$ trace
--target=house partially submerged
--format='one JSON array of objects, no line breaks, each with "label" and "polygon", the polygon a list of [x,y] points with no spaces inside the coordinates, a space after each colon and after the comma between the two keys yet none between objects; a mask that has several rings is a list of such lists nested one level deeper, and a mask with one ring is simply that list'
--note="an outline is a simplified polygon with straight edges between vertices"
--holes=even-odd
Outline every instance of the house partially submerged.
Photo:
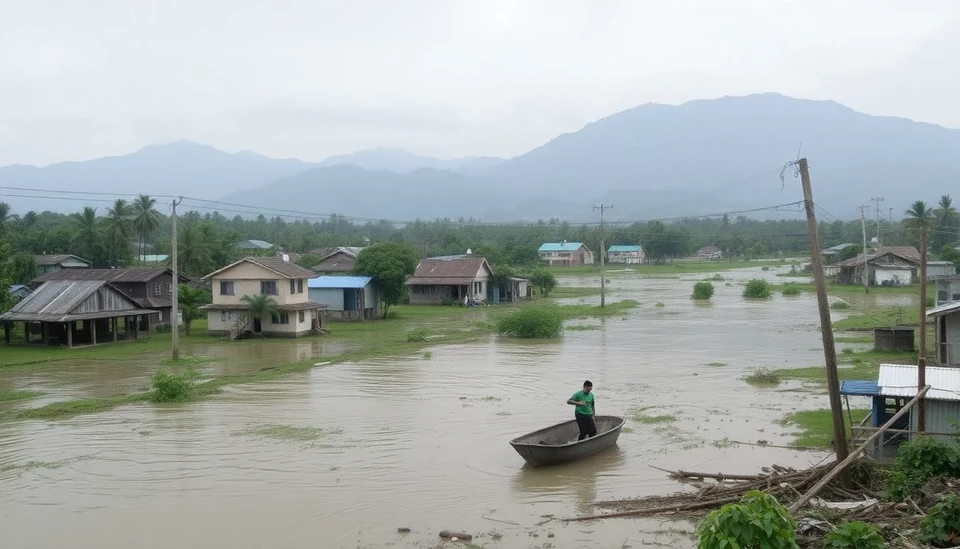
[{"label": "house partially submerged", "polygon": [[645,253],[641,245],[613,245],[608,248],[606,258],[608,263],[629,264],[642,264],[645,260]]},{"label": "house partially submerged", "polygon": [[50,255],[41,255],[35,256],[35,262],[41,273],[45,274],[66,269],[88,269],[92,267],[92,262],[77,256],[68,254],[54,254]]},{"label": "house partially submerged", "polygon": [[321,276],[307,280],[309,300],[325,305],[324,314],[328,320],[367,320],[376,318],[379,304],[378,297],[371,278],[366,276]]},{"label": "house partially submerged", "polygon": [[851,243],[843,243],[825,249],[820,252],[824,263],[831,263],[835,262],[838,256],[843,252],[849,248],[857,247],[857,244]]},{"label": "house partially submerged", "polygon": [[146,317],[157,314],[157,311],[144,308],[111,284],[101,280],[64,280],[47,282],[18,303],[9,311],[0,316],[0,322],[4,325],[5,341],[10,344],[13,324],[22,322],[24,326],[24,342],[73,347],[138,338],[141,325]]},{"label": "house partially submerged", "polygon": [[699,248],[695,256],[700,259],[708,259],[712,260],[717,259],[722,259],[723,255],[721,250],[717,246],[710,245]]},{"label": "house partially submerged", "polygon": [[407,280],[411,304],[436,304],[460,302],[464,303],[486,301],[489,283],[492,276],[492,271],[485,258],[465,256],[452,256],[445,258],[429,258],[421,261],[412,277]]},{"label": "house partially submerged", "polygon": [[912,284],[917,280],[920,262],[920,254],[914,246],[898,246],[894,247],[882,247],[865,254],[861,253],[854,257],[839,263],[838,281],[843,284],[863,284],[866,277],[870,284],[876,286],[903,286]]},{"label": "house partially submerged", "polygon": [[[52,282],[75,281],[98,281],[108,283],[142,308],[152,310],[150,314],[142,316],[143,322],[139,329],[149,331],[158,325],[170,323],[173,317],[172,304],[172,293],[178,289],[174,284],[172,271],[166,267],[150,268],[98,269],[72,269],[56,271],[39,276],[31,283],[36,286]],[[185,283],[189,280],[183,276],[178,276],[178,283]]]},{"label": "house partially submerged", "polygon": [[[312,271],[278,257],[246,257],[209,274],[202,278],[211,281],[213,302],[203,307],[207,312],[208,332],[231,336],[232,340],[249,332],[272,336],[297,337],[319,331],[322,323],[321,311],[325,308],[323,304],[311,301],[308,295],[307,281],[315,275]],[[270,296],[276,303],[276,313],[268,318],[250,318],[248,305],[241,299],[245,296],[253,296],[259,294]]]},{"label": "house partially submerged", "polygon": [[548,262],[550,266],[559,266],[592,265],[594,262],[594,255],[582,242],[567,242],[565,241],[560,243],[546,243],[542,244],[538,251],[541,260]]},{"label": "house partially submerged", "polygon": [[340,247],[326,250],[319,263],[310,269],[319,275],[342,275],[352,273],[355,265],[357,256],[363,248],[359,247]]}]

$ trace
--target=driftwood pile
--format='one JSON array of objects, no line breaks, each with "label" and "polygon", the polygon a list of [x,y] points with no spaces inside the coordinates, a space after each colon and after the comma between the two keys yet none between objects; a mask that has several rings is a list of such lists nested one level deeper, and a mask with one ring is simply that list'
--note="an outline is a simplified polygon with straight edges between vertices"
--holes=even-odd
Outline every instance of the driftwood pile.
[{"label": "driftwood pile", "polygon": [[851,461],[846,469],[849,476],[845,484],[836,478],[822,482],[835,475],[836,463],[831,463],[801,470],[774,465],[758,475],[738,475],[684,471],[666,471],[670,477],[691,485],[695,489],[671,495],[596,502],[595,506],[604,512],[568,519],[566,521],[582,521],[620,517],[664,517],[695,520],[728,503],[739,502],[748,491],[761,490],[773,495],[798,517],[798,541],[802,547],[821,547],[823,536],[841,521],[864,521],[878,527],[891,542],[890,547],[917,547],[898,533],[914,529],[924,513],[920,505],[910,499],[904,503],[884,502],[880,488],[882,484],[876,464],[866,458]]}]

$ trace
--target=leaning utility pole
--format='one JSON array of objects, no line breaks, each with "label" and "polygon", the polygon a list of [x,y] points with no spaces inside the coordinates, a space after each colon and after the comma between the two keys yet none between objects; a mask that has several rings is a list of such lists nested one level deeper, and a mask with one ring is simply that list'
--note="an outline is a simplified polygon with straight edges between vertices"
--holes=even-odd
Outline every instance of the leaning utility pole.
[{"label": "leaning utility pole", "polygon": [[171,331],[172,339],[172,359],[175,361],[179,360],[179,302],[178,245],[177,214],[176,209],[180,202],[182,202],[182,198],[172,200],[172,227],[171,250],[172,284],[172,296],[171,319],[172,327]]},{"label": "leaning utility pole", "polygon": [[863,239],[863,248],[862,257],[863,265],[861,275],[865,289],[865,293],[869,293],[869,271],[867,259],[867,245],[865,223],[865,213],[866,205],[859,206],[861,213],[861,219]]},{"label": "leaning utility pole", "polygon": [[594,210],[600,212],[600,271],[601,285],[600,306],[601,308],[605,307],[605,264],[604,221],[604,212],[614,206],[611,205],[602,205],[598,206],[594,206]]},{"label": "leaning utility pole", "polygon": [[797,161],[802,183],[809,235],[811,243],[811,264],[815,280],[820,318],[829,396],[833,420],[834,444],[837,463],[847,458],[848,452],[844,419],[839,386],[836,351],[827,295],[825,279],[822,263],[813,201],[807,159],[803,157]]}]

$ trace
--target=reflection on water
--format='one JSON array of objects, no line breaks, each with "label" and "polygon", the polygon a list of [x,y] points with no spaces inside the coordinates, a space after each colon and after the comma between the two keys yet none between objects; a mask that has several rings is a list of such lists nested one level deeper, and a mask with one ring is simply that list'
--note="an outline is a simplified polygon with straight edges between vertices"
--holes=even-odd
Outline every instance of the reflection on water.
[{"label": "reflection on water", "polygon": [[[827,404],[825,395],[751,388],[740,377],[759,366],[807,366],[822,361],[813,295],[754,302],[741,299],[739,287],[720,284],[709,308],[690,301],[691,280],[623,278],[612,282],[611,299],[636,298],[642,306],[626,315],[575,322],[599,325],[599,330],[568,331],[560,342],[503,341],[494,336],[474,343],[434,347],[430,359],[420,355],[327,366],[272,382],[229,387],[215,399],[183,405],[140,405],[64,421],[0,423],[0,523],[4,526],[4,547],[199,547],[433,547],[442,528],[465,529],[490,547],[542,547],[549,540],[553,547],[617,547],[664,540],[649,532],[664,528],[658,519],[565,524],[549,518],[593,512],[594,500],[647,495],[681,489],[655,467],[750,473],[772,463],[801,467],[823,459],[820,454],[751,446],[713,445],[720,440],[788,442],[790,430],[774,422],[788,412]],[[629,417],[617,447],[580,462],[549,468],[529,468],[507,443],[511,438],[573,417],[566,401],[587,377],[594,381],[598,412]],[[63,386],[61,394],[92,390],[106,379],[116,379],[114,387],[142,383],[145,377],[115,364],[78,364],[58,373],[21,372],[0,379],[19,388]],[[237,368],[255,368],[269,360],[332,351],[283,340],[265,345],[211,346],[188,353],[236,352]],[[634,414],[670,416],[657,424],[633,421]],[[400,526],[413,529],[409,535],[396,534]]]}]

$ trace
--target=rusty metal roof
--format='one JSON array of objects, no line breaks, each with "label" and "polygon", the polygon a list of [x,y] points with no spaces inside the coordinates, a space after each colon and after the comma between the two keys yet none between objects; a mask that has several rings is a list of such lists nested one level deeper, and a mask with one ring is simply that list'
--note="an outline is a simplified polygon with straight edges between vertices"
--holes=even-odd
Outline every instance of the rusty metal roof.
[{"label": "rusty metal roof", "polygon": [[35,256],[35,263],[40,266],[53,266],[72,259],[78,260],[85,263],[89,266],[91,262],[81,257],[69,254],[52,254],[48,255],[39,255]]},{"label": "rusty metal roof", "polygon": [[[485,268],[490,275],[491,273],[490,266],[483,257],[472,257],[470,258],[434,259],[425,259],[420,262],[412,278],[417,280],[430,279],[466,279],[470,281],[476,279],[481,268]],[[436,281],[431,283],[438,284],[446,284],[448,283]],[[414,282],[418,284],[429,284],[432,282]]]},{"label": "rusty metal roof", "polygon": [[[166,273],[173,274],[169,268],[135,268],[113,269],[66,269],[45,274],[34,279],[33,283],[40,283],[56,281],[91,281],[137,283],[146,283]],[[181,281],[187,281],[186,277],[180,276]]]},{"label": "rusty metal roof", "polygon": [[[155,311],[140,308],[140,306],[121,292],[104,281],[90,280],[80,281],[55,281],[45,283],[32,293],[19,302],[8,312],[0,315],[0,320],[17,321],[68,322],[75,320],[121,316],[125,314],[149,314]],[[84,301],[104,286],[108,287],[130,305],[130,309],[104,310],[91,311],[80,313],[75,311]]]}]

